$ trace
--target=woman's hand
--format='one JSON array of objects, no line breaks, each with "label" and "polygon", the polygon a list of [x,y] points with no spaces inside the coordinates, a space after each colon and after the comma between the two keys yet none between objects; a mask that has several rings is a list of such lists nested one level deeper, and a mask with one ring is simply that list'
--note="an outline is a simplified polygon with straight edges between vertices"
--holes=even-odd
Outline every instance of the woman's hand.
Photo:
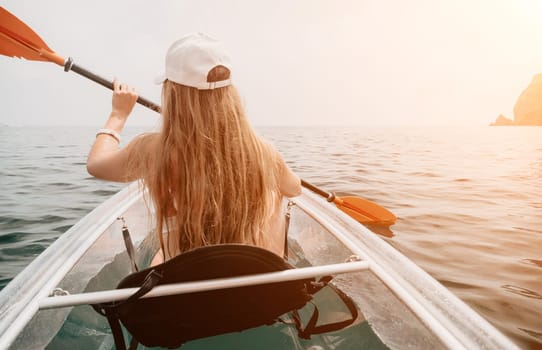
[{"label": "woman's hand", "polygon": [[137,100],[138,96],[134,88],[126,84],[121,84],[115,79],[113,83],[112,111],[104,127],[108,132],[102,132],[97,134],[96,139],[89,153],[87,160],[87,169],[90,174],[98,178],[113,181],[118,181],[122,182],[134,180],[128,168],[128,159],[133,147],[128,146],[123,148],[119,148],[120,138],[114,135],[113,133],[121,134],[123,128]]},{"label": "woman's hand", "polygon": [[113,83],[114,91],[113,89],[112,105],[112,109],[111,116],[123,119],[127,118],[131,112],[138,98],[138,95],[135,89],[127,84],[123,84],[119,83],[117,79],[114,79]]}]

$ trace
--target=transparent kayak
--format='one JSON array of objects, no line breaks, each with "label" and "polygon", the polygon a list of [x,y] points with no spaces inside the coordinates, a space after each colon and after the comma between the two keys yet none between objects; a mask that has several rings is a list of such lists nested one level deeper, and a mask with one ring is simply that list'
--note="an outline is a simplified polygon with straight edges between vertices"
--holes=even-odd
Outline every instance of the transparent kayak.
[{"label": "transparent kayak", "polygon": [[[516,349],[517,346],[473,310],[420,268],[376,235],[322,199],[305,190],[301,196],[294,198],[289,233],[290,263],[298,267],[293,273],[308,273],[314,276],[337,272],[332,283],[354,300],[361,316],[354,324],[342,330],[313,336],[309,339],[300,339],[292,326],[280,323],[192,341],[183,345],[182,349],[409,349]],[[92,309],[85,297],[103,296],[115,289],[119,281],[132,271],[122,234],[122,218],[128,227],[134,244],[137,248],[136,258],[139,266],[147,267],[156,250],[152,237],[152,214],[138,185],[131,184],[95,209],[70,229],[41,254],[0,292],[0,348],[25,349],[114,349],[114,341],[107,320]],[[334,310],[335,299],[318,296],[318,305]],[[261,283],[248,277],[238,283]]]}]

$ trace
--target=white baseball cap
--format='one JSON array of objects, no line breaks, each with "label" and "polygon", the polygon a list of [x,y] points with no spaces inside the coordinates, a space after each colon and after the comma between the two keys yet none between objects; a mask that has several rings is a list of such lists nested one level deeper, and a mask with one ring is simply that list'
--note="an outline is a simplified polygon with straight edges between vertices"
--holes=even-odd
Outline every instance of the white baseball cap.
[{"label": "white baseball cap", "polygon": [[203,33],[192,33],[174,42],[168,50],[165,62],[165,73],[156,78],[155,82],[159,84],[163,83],[166,79],[182,85],[197,88],[201,90],[214,89],[231,85],[231,79],[214,82],[208,82],[207,78],[210,71],[217,66],[224,66],[231,71],[231,63],[223,45],[221,42]]}]

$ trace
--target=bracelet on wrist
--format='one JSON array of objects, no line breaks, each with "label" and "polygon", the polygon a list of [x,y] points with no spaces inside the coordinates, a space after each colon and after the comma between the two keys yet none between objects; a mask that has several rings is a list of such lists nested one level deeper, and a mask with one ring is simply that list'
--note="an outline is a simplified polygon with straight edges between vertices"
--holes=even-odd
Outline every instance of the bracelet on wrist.
[{"label": "bracelet on wrist", "polygon": [[97,137],[102,134],[111,136],[112,137],[120,144],[121,138],[119,133],[114,130],[110,129],[107,129],[103,128],[105,129],[101,129],[96,133],[96,137]]}]

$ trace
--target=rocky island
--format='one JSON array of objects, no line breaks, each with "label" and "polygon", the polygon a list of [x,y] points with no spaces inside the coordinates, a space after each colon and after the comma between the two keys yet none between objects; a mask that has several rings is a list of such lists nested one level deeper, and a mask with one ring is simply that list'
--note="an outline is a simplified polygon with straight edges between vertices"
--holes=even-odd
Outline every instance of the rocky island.
[{"label": "rocky island", "polygon": [[513,120],[502,115],[499,115],[495,122],[490,125],[495,126],[542,126],[542,74],[538,74],[533,77],[533,79],[529,85],[520,95],[514,107],[514,118]]}]

